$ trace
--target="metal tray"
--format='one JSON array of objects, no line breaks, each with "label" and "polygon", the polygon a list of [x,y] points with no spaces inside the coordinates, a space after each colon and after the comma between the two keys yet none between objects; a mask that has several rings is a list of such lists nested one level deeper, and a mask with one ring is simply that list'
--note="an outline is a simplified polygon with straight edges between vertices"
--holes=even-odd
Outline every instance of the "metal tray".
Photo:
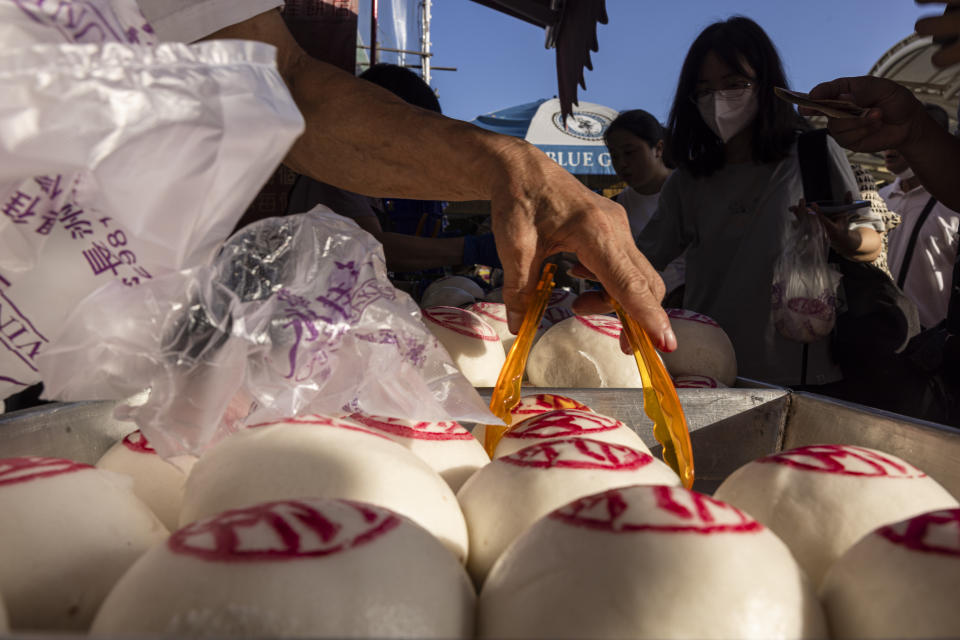
[{"label": "metal tray", "polygon": [[[695,489],[710,494],[732,471],[752,460],[780,450],[811,444],[856,444],[892,453],[921,468],[960,499],[960,431],[954,429],[816,395],[774,388],[680,389],[678,394],[688,419],[696,467]],[[27,455],[64,457],[92,464],[116,441],[136,426],[113,418],[114,402],[87,402],[49,405],[0,415],[0,458]],[[526,392],[550,392],[566,395],[587,404],[597,412],[616,417],[632,427],[657,455],[661,449],[652,434],[652,423],[643,411],[642,396],[639,389],[530,389]],[[481,395],[488,399],[491,389],[480,389]]]}]

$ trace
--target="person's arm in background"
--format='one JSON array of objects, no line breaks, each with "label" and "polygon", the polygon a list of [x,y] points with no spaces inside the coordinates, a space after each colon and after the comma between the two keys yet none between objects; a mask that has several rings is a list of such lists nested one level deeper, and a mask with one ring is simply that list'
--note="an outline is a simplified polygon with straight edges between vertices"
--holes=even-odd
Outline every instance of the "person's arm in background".
[{"label": "person's arm in background", "polygon": [[504,295],[511,330],[518,330],[545,257],[561,251],[573,251],[664,350],[674,350],[676,343],[668,318],[659,303],[665,291],[661,279],[631,241],[625,212],[620,206],[593,193],[536,148],[522,140],[497,134],[408,105],[387,91],[308,56],[296,43],[276,9],[219,31],[209,38],[236,38],[263,41],[278,47],[278,68],[306,120],[306,130],[287,155],[286,163],[294,170],[345,189],[382,196],[453,201],[491,200],[493,226],[505,275]]},{"label": "person's arm in background", "polygon": [[[890,80],[872,77],[839,78],[819,85],[810,92],[812,98],[847,99],[870,109],[866,116],[859,118],[828,118],[828,127],[831,134],[839,144],[851,150],[873,152],[885,149],[895,149],[901,152],[924,187],[950,209],[960,210],[960,139],[952,135],[929,116],[919,100],[907,88]],[[817,115],[815,111],[801,107],[800,112],[805,115]]]}]

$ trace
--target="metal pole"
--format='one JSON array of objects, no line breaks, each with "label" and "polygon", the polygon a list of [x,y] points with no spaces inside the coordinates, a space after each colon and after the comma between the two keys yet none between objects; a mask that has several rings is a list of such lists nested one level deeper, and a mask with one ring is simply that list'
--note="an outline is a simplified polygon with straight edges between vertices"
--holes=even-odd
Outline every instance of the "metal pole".
[{"label": "metal pole", "polygon": [[378,54],[377,49],[378,13],[378,0],[371,0],[371,17],[370,52],[370,62],[371,66],[377,63]]},{"label": "metal pole", "polygon": [[421,25],[421,48],[422,52],[421,59],[423,80],[429,85],[431,81],[431,74],[430,57],[432,44],[430,40],[431,0],[422,0]]}]

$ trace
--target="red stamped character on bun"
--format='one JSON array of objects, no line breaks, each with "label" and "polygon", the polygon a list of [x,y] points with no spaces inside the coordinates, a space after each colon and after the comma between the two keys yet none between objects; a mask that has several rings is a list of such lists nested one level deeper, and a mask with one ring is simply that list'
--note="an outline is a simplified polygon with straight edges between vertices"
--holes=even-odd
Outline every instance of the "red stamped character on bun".
[{"label": "red stamped character on bun", "polygon": [[720,325],[714,320],[708,316],[685,309],[667,309],[666,312],[670,318],[689,320],[716,327]]},{"label": "red stamped character on bun", "polygon": [[353,414],[350,418],[372,429],[382,431],[396,436],[413,439],[442,441],[447,440],[473,440],[473,435],[461,425],[454,421],[431,422],[427,421],[416,422],[387,417],[381,417]]},{"label": "red stamped character on bun", "polygon": [[849,445],[813,445],[793,449],[757,460],[758,463],[768,463],[785,465],[799,470],[862,477],[881,477],[907,479],[927,477],[925,473],[901,460],[895,459],[876,451]]},{"label": "red stamped character on bun", "polygon": [[584,411],[573,409],[558,409],[529,418],[519,423],[505,434],[504,438],[529,439],[550,439],[574,436],[587,435],[617,429],[626,426],[621,422],[613,418],[588,411]]},{"label": "red stamped character on bun", "polygon": [[623,471],[629,471],[642,468],[654,462],[652,456],[625,446],[583,438],[558,439],[529,446],[499,459],[503,462],[522,467]]},{"label": "red stamped character on bun", "polygon": [[507,320],[505,312],[505,305],[501,303],[481,302],[477,302],[472,305],[470,310],[482,317],[486,317],[505,324]]},{"label": "red stamped character on bun", "polygon": [[877,534],[895,544],[903,546],[913,551],[960,557],[960,509],[948,509],[922,514],[908,520],[879,528]]},{"label": "red stamped character on bun", "polygon": [[232,510],[192,523],[172,534],[166,543],[173,553],[193,556],[208,561],[225,562],[274,561],[329,556],[366,544],[384,535],[400,524],[400,518],[388,510],[371,505],[344,500],[283,500]]},{"label": "red stamped character on bun", "polygon": [[487,341],[499,341],[499,336],[493,329],[478,316],[466,310],[455,307],[439,306],[422,309],[423,316],[433,322],[445,328],[465,336]]},{"label": "red stamped character on bun", "polygon": [[545,393],[522,397],[518,403],[511,411],[511,415],[517,418],[523,419],[558,409],[575,409],[585,411],[592,411],[589,407],[582,403],[562,395]]},{"label": "red stamped character on bun", "polygon": [[593,330],[604,335],[618,340],[622,329],[622,325],[619,319],[611,317],[599,315],[590,315],[588,316],[576,316],[576,319],[584,325]]},{"label": "red stamped character on bun", "polygon": [[31,456],[24,457],[0,459],[0,486],[16,484],[94,468],[90,465],[80,463],[65,459]]},{"label": "red stamped character on bun", "polygon": [[720,533],[754,533],[765,529],[762,525],[735,507],[694,491],[666,486],[637,486],[610,490],[577,500],[551,513],[549,517],[570,525],[615,533],[630,533],[648,531],[671,533],[715,534]]},{"label": "red stamped character on bun", "polygon": [[156,454],[155,449],[151,446],[146,438],[141,431],[137,430],[127,435],[122,442],[125,447],[133,452],[147,454]]}]

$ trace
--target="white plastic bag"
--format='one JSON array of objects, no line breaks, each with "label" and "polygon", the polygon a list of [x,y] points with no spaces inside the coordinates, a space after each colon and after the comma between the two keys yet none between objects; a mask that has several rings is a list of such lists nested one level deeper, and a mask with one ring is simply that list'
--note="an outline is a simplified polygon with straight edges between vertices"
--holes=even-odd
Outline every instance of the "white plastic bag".
[{"label": "white plastic bag", "polygon": [[842,276],[828,262],[829,243],[825,233],[815,215],[803,214],[800,218],[785,224],[780,255],[775,265],[771,302],[771,312],[777,331],[786,338],[803,343],[815,342],[829,335],[834,327],[836,319],[836,290]]},{"label": "white plastic bag", "polygon": [[151,35],[133,1],[59,0],[55,3],[23,0],[0,0],[0,163],[0,345],[0,398],[40,380],[36,361],[80,299],[109,281],[134,288],[167,272],[202,264],[223,240],[303,128],[303,120],[275,67],[275,48],[259,43],[235,41],[148,46],[113,42],[102,44],[27,44],[31,38],[48,42],[69,40],[143,42]]},{"label": "white plastic bag", "polygon": [[157,278],[131,290],[114,281],[82,302],[66,324],[64,333],[38,358],[47,394],[56,399],[123,398],[150,386],[150,400],[128,412],[161,455],[201,452],[212,440],[241,426],[309,412],[337,415],[359,412],[419,420],[459,420],[499,423],[421,320],[419,308],[407,294],[394,288],[387,277],[381,244],[354,223],[321,206],[306,214],[263,220],[238,231],[209,265]]}]

